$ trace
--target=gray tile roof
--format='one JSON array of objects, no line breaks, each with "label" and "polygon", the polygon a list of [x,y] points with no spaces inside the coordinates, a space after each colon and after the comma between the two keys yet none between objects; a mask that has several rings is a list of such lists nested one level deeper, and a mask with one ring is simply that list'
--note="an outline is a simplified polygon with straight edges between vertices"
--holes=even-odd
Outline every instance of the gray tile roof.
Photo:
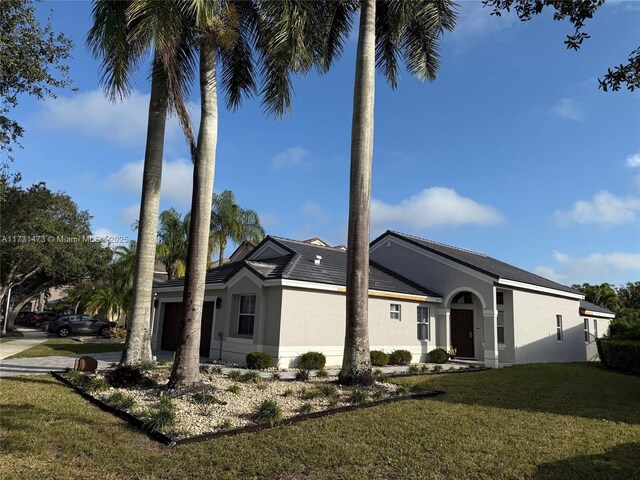
[{"label": "gray tile roof", "polygon": [[[344,286],[346,282],[346,251],[330,247],[326,247],[278,237],[266,237],[263,242],[272,241],[285,249],[289,253],[280,257],[263,260],[251,260],[253,253],[259,251],[260,245],[244,260],[230,263],[208,270],[205,284],[225,283],[241,269],[245,267],[263,279],[285,279]],[[370,261],[370,289],[383,291],[441,298],[442,295],[402,277],[402,276]],[[157,285],[161,288],[184,285],[184,277]],[[320,255],[322,259],[319,265],[315,265],[316,255]]]},{"label": "gray tile roof", "polygon": [[589,302],[585,300],[580,300],[580,309],[582,310],[586,310],[599,313],[609,314],[613,315],[615,313],[614,312],[606,308],[593,303]]},{"label": "gray tile roof", "polygon": [[417,246],[437,254],[475,270],[495,278],[505,279],[575,294],[581,293],[571,288],[495,259],[483,254],[447,245],[411,235],[393,231],[388,231],[372,242],[372,246],[383,239],[387,235],[395,236]]}]

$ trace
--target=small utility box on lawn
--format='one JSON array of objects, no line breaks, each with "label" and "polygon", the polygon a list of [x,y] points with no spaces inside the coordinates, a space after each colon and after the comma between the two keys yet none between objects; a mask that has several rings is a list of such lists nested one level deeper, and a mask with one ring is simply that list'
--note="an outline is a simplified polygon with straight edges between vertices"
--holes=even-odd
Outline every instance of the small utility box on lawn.
[{"label": "small utility box on lawn", "polygon": [[96,372],[98,365],[98,361],[94,357],[88,356],[83,356],[75,360],[74,369],[75,371],[88,372]]}]

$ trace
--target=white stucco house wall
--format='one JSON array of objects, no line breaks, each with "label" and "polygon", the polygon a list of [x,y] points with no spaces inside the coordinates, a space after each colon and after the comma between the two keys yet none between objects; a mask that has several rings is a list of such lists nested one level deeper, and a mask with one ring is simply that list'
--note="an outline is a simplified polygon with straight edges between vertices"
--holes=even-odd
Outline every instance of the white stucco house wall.
[{"label": "white stucco house wall", "polygon": [[[490,367],[520,363],[594,360],[594,337],[606,335],[613,313],[584,301],[583,295],[577,291],[486,256],[401,233],[388,231],[371,243],[369,306],[369,336],[371,349],[389,352],[404,348],[412,353],[414,362],[426,361],[428,352],[435,348],[456,348],[458,357],[480,361]],[[346,251],[342,248],[333,248],[318,239],[298,241],[268,236],[257,247],[242,245],[232,256],[232,261],[207,272],[200,355],[215,360],[244,363],[247,353],[265,350],[279,366],[294,366],[299,355],[308,351],[321,351],[327,356],[327,365],[341,365],[345,328]],[[183,287],[183,278],[155,285],[152,343],[153,350],[172,350],[176,348]]]}]

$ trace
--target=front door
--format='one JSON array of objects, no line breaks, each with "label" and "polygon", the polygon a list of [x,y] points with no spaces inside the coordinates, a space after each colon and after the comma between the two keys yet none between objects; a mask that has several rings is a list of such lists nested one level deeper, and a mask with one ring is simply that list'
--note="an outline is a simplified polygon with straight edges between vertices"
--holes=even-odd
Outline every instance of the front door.
[{"label": "front door", "polygon": [[[174,302],[164,304],[164,319],[161,343],[161,349],[165,350],[174,351],[177,349],[179,341],[179,331],[180,319],[182,311],[182,303]],[[215,307],[215,302],[204,302],[203,307],[201,327],[200,356],[209,357],[211,336],[213,324],[213,315]]]},{"label": "front door", "polygon": [[474,358],[474,353],[473,310],[451,310],[450,318],[451,322],[451,342],[453,347],[457,350],[456,355],[460,357],[465,357]]}]

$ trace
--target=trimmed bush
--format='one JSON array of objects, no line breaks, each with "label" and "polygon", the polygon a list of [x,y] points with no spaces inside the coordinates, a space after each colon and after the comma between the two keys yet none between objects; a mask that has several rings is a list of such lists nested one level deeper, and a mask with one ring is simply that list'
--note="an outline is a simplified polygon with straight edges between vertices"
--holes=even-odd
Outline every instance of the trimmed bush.
[{"label": "trimmed bush", "polygon": [[308,381],[309,379],[309,371],[307,370],[300,370],[296,373],[295,378],[295,380],[298,381]]},{"label": "trimmed bush", "polygon": [[105,375],[110,385],[115,388],[131,388],[139,384],[142,380],[143,376],[140,367],[133,365],[120,365]]},{"label": "trimmed bush", "polygon": [[389,356],[388,364],[393,365],[409,365],[412,359],[412,355],[409,351],[405,350],[394,350]]},{"label": "trimmed bush", "polygon": [[301,355],[299,361],[299,368],[305,370],[319,370],[324,369],[326,363],[326,359],[325,355],[319,352],[315,352],[311,351]]},{"label": "trimmed bush", "polygon": [[443,349],[438,348],[433,350],[428,353],[429,361],[431,363],[442,364],[447,362],[449,358],[448,353]]},{"label": "trimmed bush", "polygon": [[254,422],[260,424],[268,424],[273,426],[280,422],[283,417],[282,411],[275,400],[270,399],[268,400],[264,400],[253,413],[251,418]]},{"label": "trimmed bush", "polygon": [[262,382],[262,379],[259,373],[254,371],[250,371],[245,373],[240,376],[238,380],[241,382],[246,383],[255,383],[257,384]]},{"label": "trimmed bush", "polygon": [[371,362],[372,366],[378,367],[385,366],[389,363],[389,356],[385,352],[381,351],[371,351],[370,354]]},{"label": "trimmed bush", "polygon": [[262,370],[271,368],[273,365],[273,360],[271,356],[265,352],[256,351],[256,352],[249,353],[246,357],[246,364],[249,369]]},{"label": "trimmed bush", "polygon": [[597,343],[598,353],[603,366],[607,368],[613,369],[632,374],[640,375],[640,341],[632,340],[597,339]]},{"label": "trimmed bush", "polygon": [[174,425],[176,420],[175,406],[172,400],[168,397],[161,397],[156,407],[147,413],[145,423],[147,427],[155,430],[164,431]]}]

